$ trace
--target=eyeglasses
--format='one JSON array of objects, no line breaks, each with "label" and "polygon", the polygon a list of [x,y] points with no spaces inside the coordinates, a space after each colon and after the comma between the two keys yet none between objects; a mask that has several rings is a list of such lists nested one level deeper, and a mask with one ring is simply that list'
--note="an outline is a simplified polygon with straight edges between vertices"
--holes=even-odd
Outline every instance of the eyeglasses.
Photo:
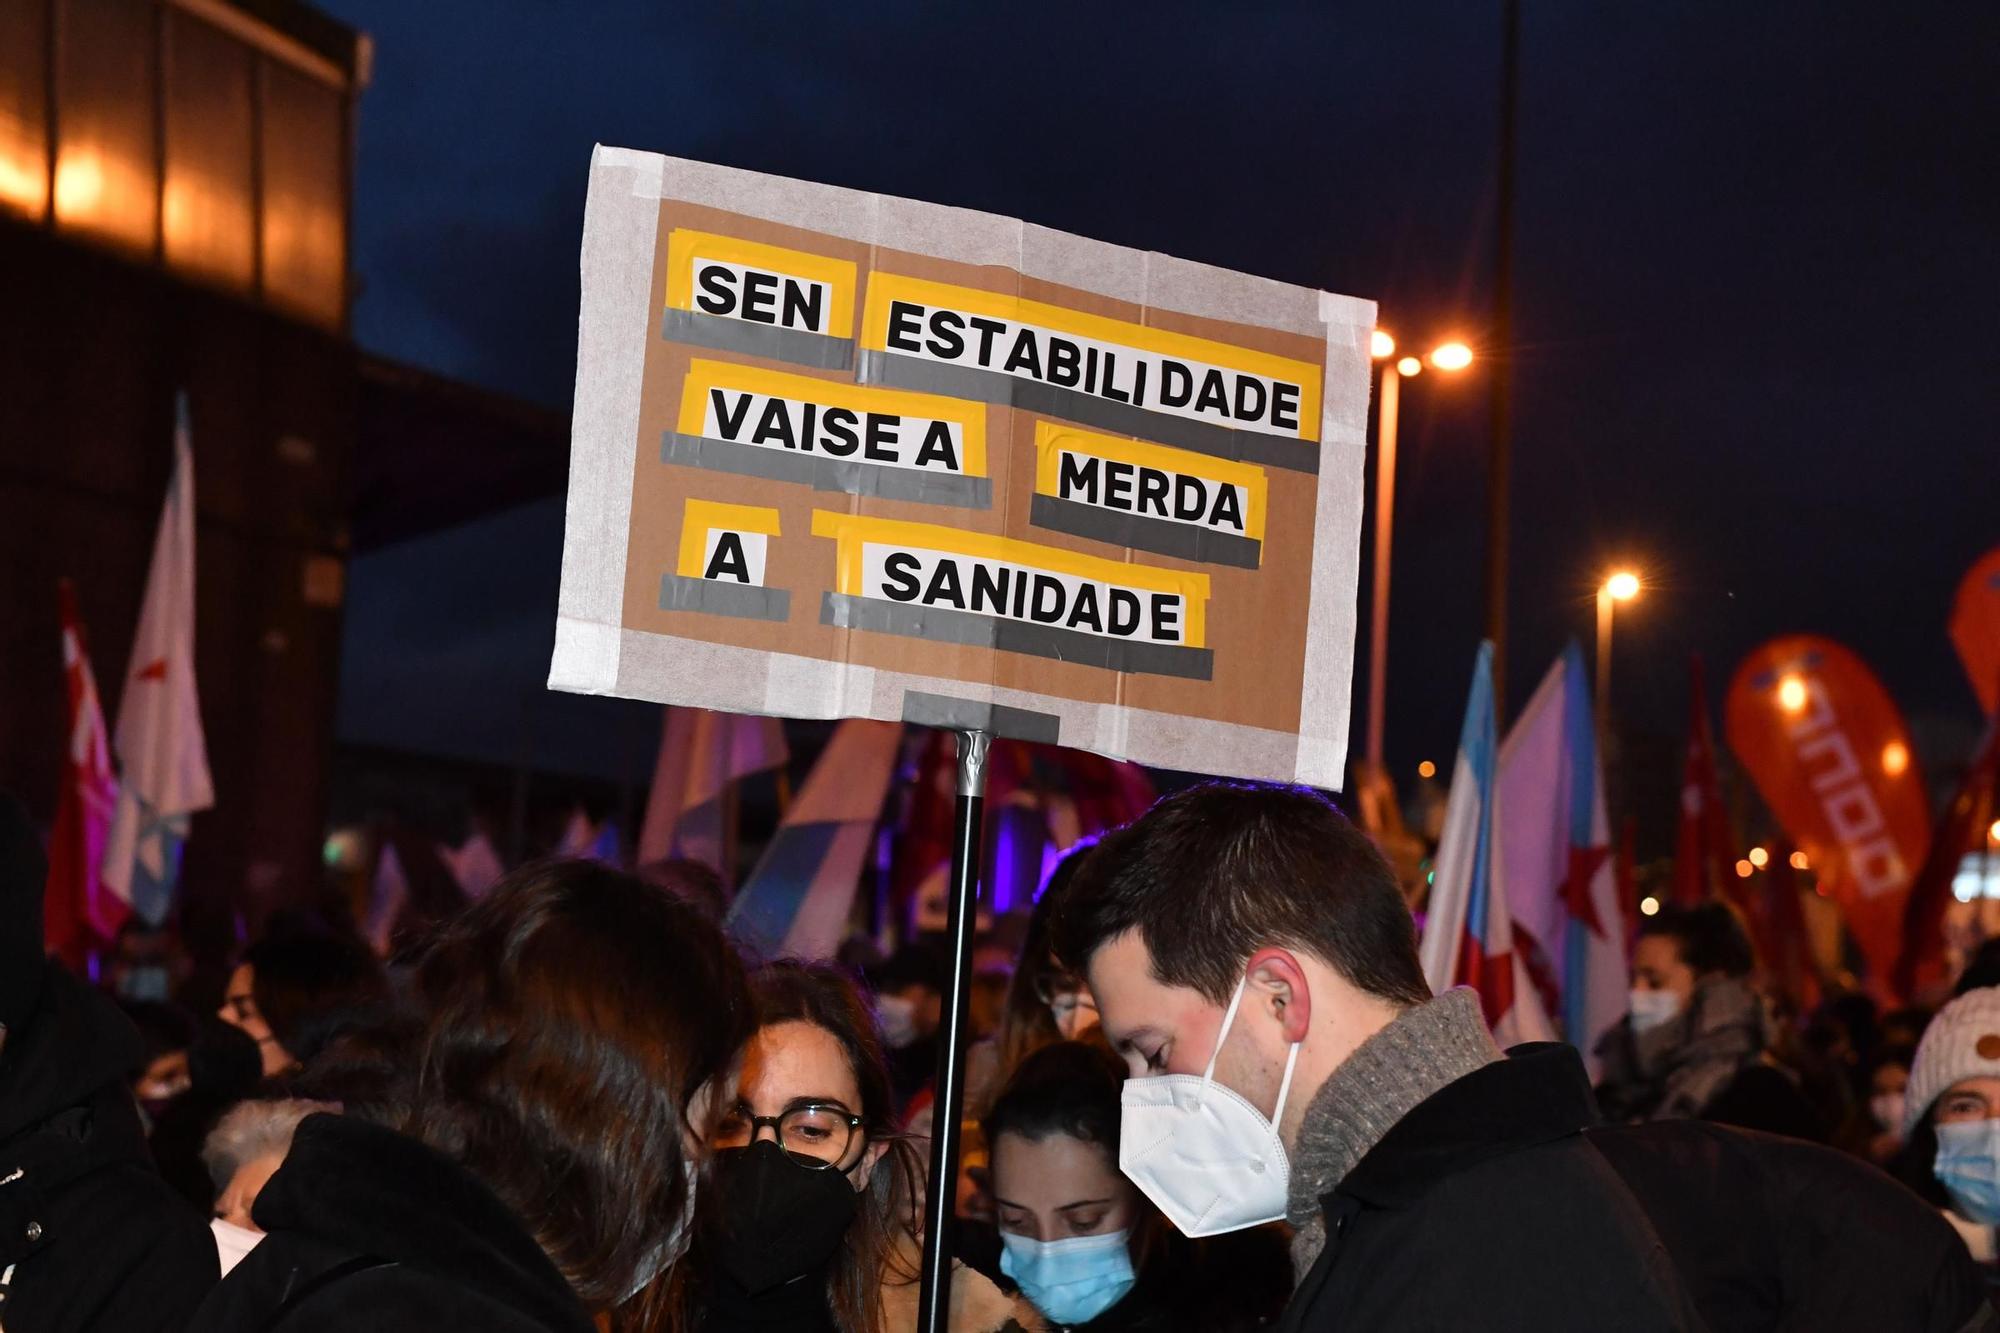
[{"label": "eyeglasses", "polygon": [[781,1148],[801,1165],[816,1169],[838,1167],[862,1133],[863,1119],[837,1104],[803,1103],[788,1108],[778,1116],[756,1116],[740,1103],[723,1114],[711,1135],[711,1147],[722,1149],[749,1147],[767,1127]]},{"label": "eyeglasses", "polygon": [[1076,1016],[1080,1011],[1095,1015],[1098,1011],[1093,997],[1085,985],[1077,978],[1065,973],[1046,973],[1036,978],[1036,992],[1059,1026]]},{"label": "eyeglasses", "polygon": [[1089,1014],[1095,1021],[1099,1011],[1093,1000],[1086,992],[1057,997],[1049,1006],[1052,1016],[1059,1026],[1083,1014]]}]

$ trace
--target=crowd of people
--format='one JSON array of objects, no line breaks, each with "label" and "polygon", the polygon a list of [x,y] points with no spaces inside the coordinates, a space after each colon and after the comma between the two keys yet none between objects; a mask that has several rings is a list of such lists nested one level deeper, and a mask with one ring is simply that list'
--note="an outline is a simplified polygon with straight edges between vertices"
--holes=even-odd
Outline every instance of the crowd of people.
[{"label": "crowd of people", "polygon": [[1629,1016],[1588,1043],[1497,1048],[1474,992],[1425,984],[1411,911],[1381,853],[1325,799],[1301,789],[1218,783],[1187,789],[1059,863],[1025,920],[993,925],[976,950],[964,1161],[957,1182],[925,1180],[933,1071],[950,981],[931,940],[825,961],[742,958],[721,927],[712,874],[632,875],[593,861],[540,862],[393,943],[327,915],[278,915],[242,953],[213,1013],[191,1014],[178,972],[143,931],[122,942],[95,986],[41,955],[41,850],[19,808],[0,800],[0,1329],[23,1331],[434,1329],[894,1333],[916,1328],[924,1209],[952,1210],[952,1329],[972,1333],[1401,1329],[2000,1329],[1989,1288],[2000,1221],[2000,957],[1976,959],[1937,1016],[1842,994],[1796,1016],[1760,984],[1756,957],[1729,907],[1666,908],[1638,925]]}]

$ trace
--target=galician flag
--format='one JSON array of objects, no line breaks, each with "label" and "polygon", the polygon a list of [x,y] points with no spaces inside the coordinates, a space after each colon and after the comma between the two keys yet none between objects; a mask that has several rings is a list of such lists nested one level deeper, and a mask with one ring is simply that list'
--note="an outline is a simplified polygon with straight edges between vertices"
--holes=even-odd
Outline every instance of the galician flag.
[{"label": "galician flag", "polygon": [[903,728],[897,723],[849,718],[839,724],[750,878],[732,904],[727,920],[732,933],[754,957],[832,958],[847,932],[849,919],[896,766]]},{"label": "galician flag", "polygon": [[1501,1046],[1554,1039],[1554,1030],[1516,941],[1497,835],[1502,826],[1501,794],[1497,781],[1497,729],[1492,680],[1492,644],[1483,642],[1479,649],[1437,856],[1420,954],[1426,977],[1434,992],[1463,984],[1478,991],[1485,1018]]},{"label": "galician flag", "polygon": [[77,970],[84,970],[89,952],[110,942],[129,913],[126,904],[106,890],[100,871],[118,794],[99,697],[72,584],[66,578],[58,584],[67,703],[68,735],[58,807],[48,850],[49,869],[44,904],[45,937],[48,948]]},{"label": "galician flag", "polygon": [[1501,809],[1500,854],[1518,946],[1537,955],[1530,970],[1553,996],[1566,1038],[1579,1048],[1596,1076],[1591,1050],[1597,1037],[1619,1019],[1628,1007],[1628,966],[1590,688],[1581,647],[1573,640],[1547,673],[1500,749],[1498,776]]},{"label": "galician flag", "polygon": [[732,785],[745,776],[784,766],[790,757],[780,719],[723,713],[672,705],[664,710],[663,739],[637,845],[637,865],[644,866],[663,858],[687,858],[709,866],[734,888],[737,832]]},{"label": "galician flag", "polygon": [[144,600],[121,700],[115,745],[123,782],[103,864],[104,884],[144,920],[155,925],[164,920],[172,900],[191,814],[213,806],[213,789],[200,714],[194,662],[195,610],[195,509],[192,452],[185,396],[177,404],[174,466],[159,525]]}]

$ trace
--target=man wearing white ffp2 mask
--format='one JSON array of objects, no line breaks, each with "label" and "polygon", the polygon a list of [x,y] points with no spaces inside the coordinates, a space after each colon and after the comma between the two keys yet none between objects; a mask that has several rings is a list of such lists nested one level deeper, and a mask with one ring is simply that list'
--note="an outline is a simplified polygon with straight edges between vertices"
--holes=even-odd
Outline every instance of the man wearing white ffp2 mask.
[{"label": "man wearing white ffp2 mask", "polygon": [[1132,1072],[1122,1097],[1120,1166],[1166,1215],[1191,1235],[1213,1235],[1285,1216],[1298,1231],[1294,1261],[1302,1276],[1283,1329],[1690,1329],[1704,1326],[1639,1204],[1580,1133],[1597,1118],[1580,1058],[1568,1046],[1527,1046],[1504,1058],[1492,1042],[1474,992],[1460,988],[1432,998],[1419,964],[1413,924],[1393,875],[1371,842],[1317,794],[1301,789],[1212,783],[1173,795],[1093,850],[1056,910],[1055,952],[1087,976],[1106,1034]]}]

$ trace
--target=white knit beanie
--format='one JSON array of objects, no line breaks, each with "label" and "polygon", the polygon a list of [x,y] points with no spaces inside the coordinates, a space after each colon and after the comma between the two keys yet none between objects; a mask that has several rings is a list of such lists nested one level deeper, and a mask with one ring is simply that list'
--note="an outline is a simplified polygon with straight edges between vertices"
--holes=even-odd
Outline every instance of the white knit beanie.
[{"label": "white knit beanie", "polygon": [[1955,1084],[1971,1077],[2000,1077],[2000,986],[1972,990],[1942,1008],[1926,1030],[1917,1051],[1907,1086],[1903,1130],[1906,1140],[1921,1122],[1936,1100]]}]

